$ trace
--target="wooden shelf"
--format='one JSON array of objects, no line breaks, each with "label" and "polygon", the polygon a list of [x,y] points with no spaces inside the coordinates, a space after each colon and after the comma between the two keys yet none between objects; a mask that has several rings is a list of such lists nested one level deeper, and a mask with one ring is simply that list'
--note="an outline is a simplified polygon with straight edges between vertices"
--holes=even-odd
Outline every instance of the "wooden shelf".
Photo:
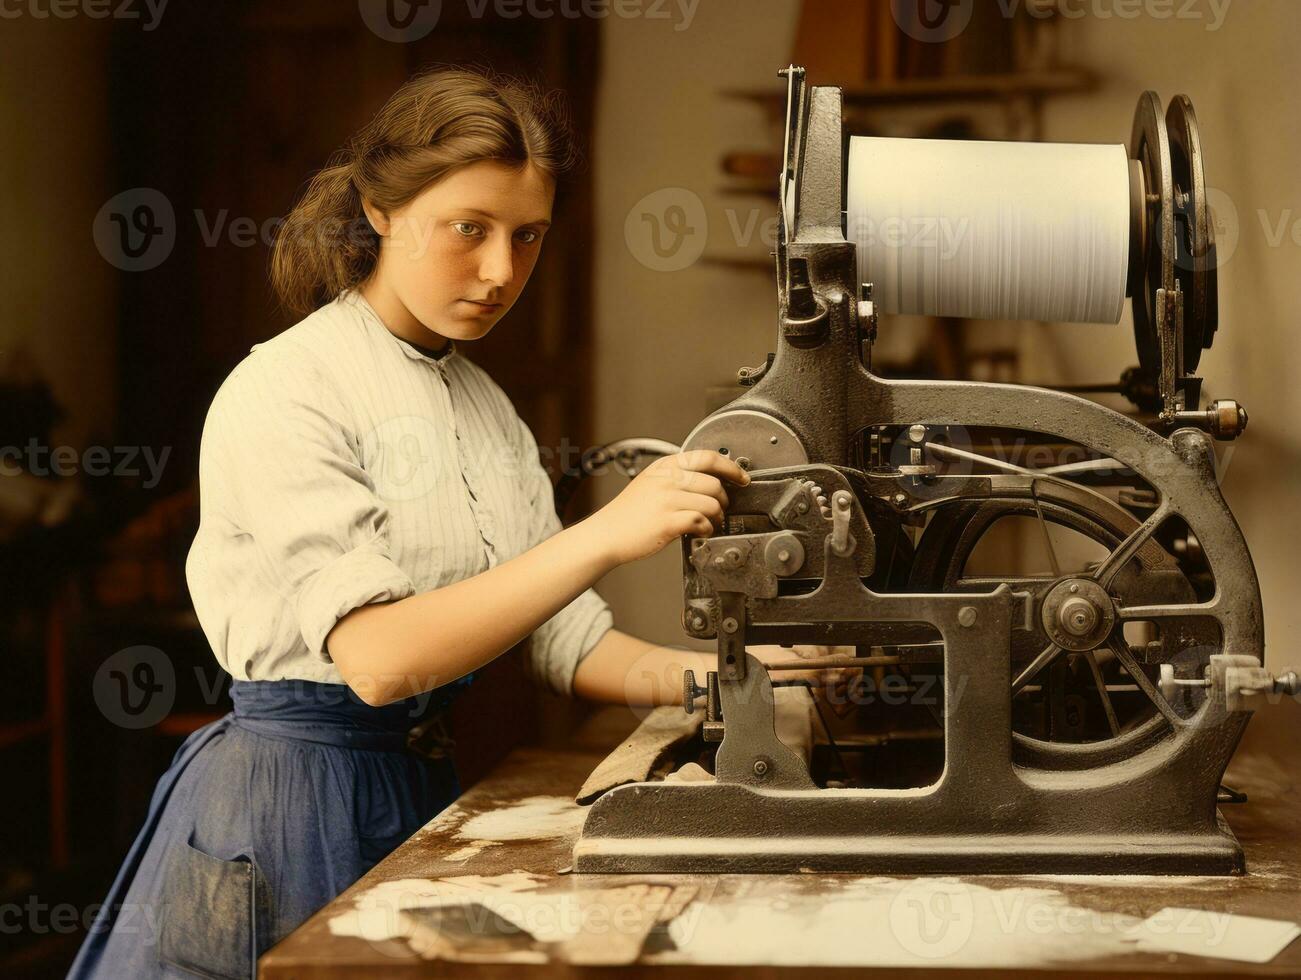
[{"label": "wooden shelf", "polygon": [[[956,75],[902,79],[886,82],[862,84],[842,89],[846,107],[869,107],[885,105],[910,105],[943,102],[994,101],[1027,96],[1039,97],[1081,93],[1097,88],[1097,77],[1093,72],[1080,68],[1063,68],[1047,71],[978,75]],[[770,106],[784,107],[786,95],[784,90],[766,90],[762,91],[728,90],[724,94]]]}]

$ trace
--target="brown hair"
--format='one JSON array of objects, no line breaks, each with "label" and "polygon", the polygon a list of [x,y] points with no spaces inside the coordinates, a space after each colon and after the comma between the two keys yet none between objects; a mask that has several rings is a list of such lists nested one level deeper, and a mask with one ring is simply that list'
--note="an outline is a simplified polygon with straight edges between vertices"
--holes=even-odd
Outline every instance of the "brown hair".
[{"label": "brown hair", "polygon": [[385,214],[401,208],[431,184],[461,165],[487,160],[534,166],[559,181],[578,161],[564,100],[559,92],[544,93],[536,84],[478,69],[440,68],[408,79],[369,122],[316,174],[280,229],[272,252],[271,281],[283,304],[295,313],[306,314],[369,277],[378,259],[379,238],[361,208],[363,197]]}]

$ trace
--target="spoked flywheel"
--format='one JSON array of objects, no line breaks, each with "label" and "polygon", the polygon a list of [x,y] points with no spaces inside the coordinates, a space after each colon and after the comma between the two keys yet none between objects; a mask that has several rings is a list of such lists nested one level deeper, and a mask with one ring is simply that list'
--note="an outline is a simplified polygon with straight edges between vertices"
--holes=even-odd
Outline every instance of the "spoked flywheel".
[{"label": "spoked flywheel", "polygon": [[[1040,768],[1069,769],[1096,766],[1126,758],[1155,744],[1196,713],[1206,695],[1199,683],[1211,655],[1220,652],[1220,628],[1213,618],[1195,613],[1201,582],[1195,560],[1196,539],[1190,534],[1169,535],[1163,511],[1141,522],[1129,510],[1087,487],[1029,477],[996,477],[989,496],[939,504],[919,542],[909,585],[912,591],[989,592],[1003,584],[1032,596],[1032,628],[1015,630],[1010,651],[1013,734],[1017,763]],[[989,567],[988,553],[1017,556],[1019,564],[1038,568],[1029,574],[1022,568]],[[1021,536],[1007,538],[1009,522]],[[980,547],[997,535],[998,547]]]}]

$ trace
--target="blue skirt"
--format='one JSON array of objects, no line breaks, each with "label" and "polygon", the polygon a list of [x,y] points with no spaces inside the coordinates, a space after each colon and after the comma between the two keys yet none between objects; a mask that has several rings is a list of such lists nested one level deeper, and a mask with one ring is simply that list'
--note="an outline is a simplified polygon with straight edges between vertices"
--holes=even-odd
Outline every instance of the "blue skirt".
[{"label": "blue skirt", "polygon": [[72,967],[69,977],[252,977],[257,957],[352,883],[458,797],[460,790],[451,757],[435,758],[408,751],[408,732],[445,707],[473,679],[471,674],[428,695],[375,708],[365,704],[346,686],[293,680],[269,682],[234,681],[231,688],[234,711],[189,735],[157,785],[144,823]]}]

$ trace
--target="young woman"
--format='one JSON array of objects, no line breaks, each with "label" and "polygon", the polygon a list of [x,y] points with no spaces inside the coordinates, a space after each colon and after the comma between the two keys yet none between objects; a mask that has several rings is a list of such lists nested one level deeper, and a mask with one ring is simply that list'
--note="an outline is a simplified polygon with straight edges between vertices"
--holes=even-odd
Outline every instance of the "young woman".
[{"label": "young woman", "polygon": [[550,223],[555,189],[573,156],[557,104],[525,84],[461,70],[442,70],[412,79],[313,181],[281,231],[272,276],[283,299],[307,318],[250,353],[221,386],[209,411],[200,448],[201,523],[186,565],[194,606],[219,663],[232,675],[233,712],[189,737],[155,790],[148,817],[73,968],[73,976],[250,976],[257,957],[454,800],[459,792],[452,762],[409,752],[407,730],[444,705],[486,664],[532,633],[530,669],[551,690],[602,701],[643,704],[680,699],[682,668],[708,671],[714,656],[659,647],[617,631],[592,583],[617,566],[655,553],[684,534],[711,534],[728,503],[725,483],[745,484],[747,474],[719,453],[693,452],[657,460],[601,511],[561,531],[535,441],[500,388],[462,353],[461,345],[484,336],[512,306],[531,274]]}]

